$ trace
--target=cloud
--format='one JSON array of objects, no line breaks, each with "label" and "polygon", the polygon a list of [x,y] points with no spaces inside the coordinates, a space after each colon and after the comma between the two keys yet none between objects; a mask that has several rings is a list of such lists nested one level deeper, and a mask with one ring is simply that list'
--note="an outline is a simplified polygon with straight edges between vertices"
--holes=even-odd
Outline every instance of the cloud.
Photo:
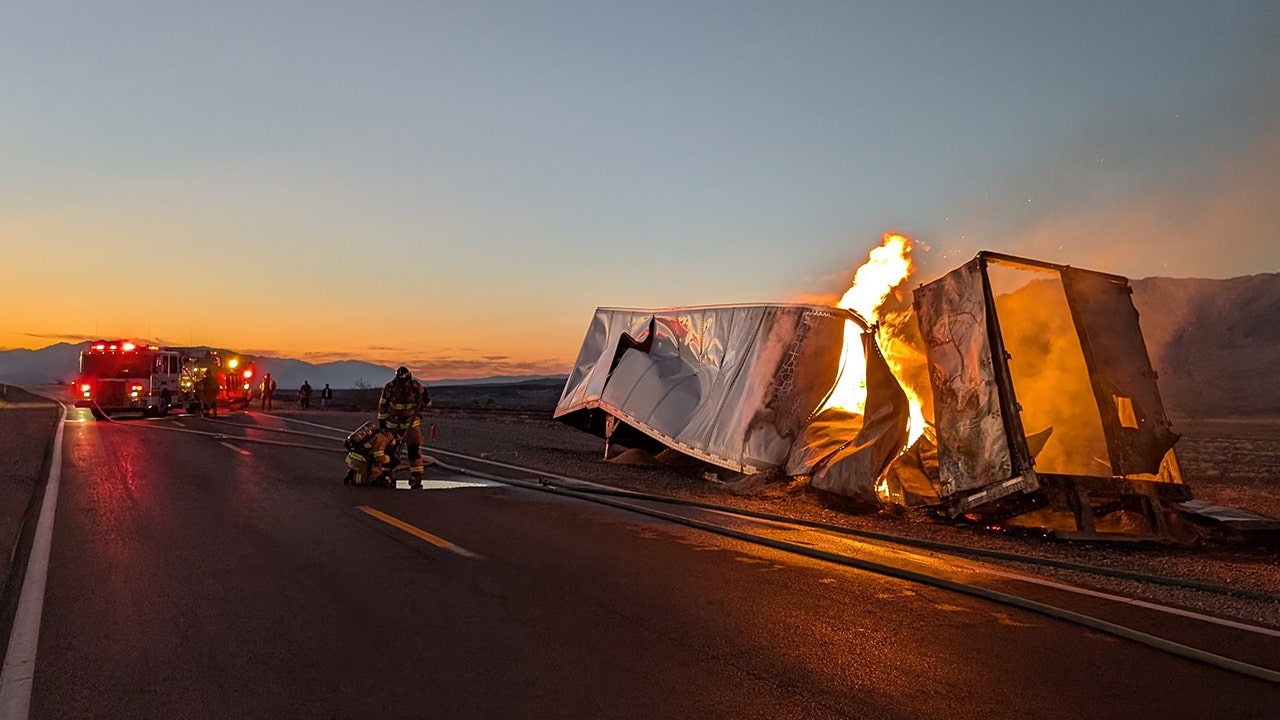
[{"label": "cloud", "polygon": [[51,340],[59,342],[65,342],[76,343],[103,339],[98,336],[92,336],[80,334],[37,333],[25,332],[20,334],[24,336],[44,340]]},{"label": "cloud", "polygon": [[415,359],[403,363],[412,370],[415,376],[436,379],[462,379],[495,376],[548,375],[567,374],[573,364],[562,360],[548,359],[540,359],[516,361],[502,360],[494,360],[487,358],[429,357]]},{"label": "cloud", "polygon": [[354,359],[359,359],[362,357],[354,353],[333,351],[309,351],[301,354],[300,359],[305,359],[309,361],[318,360],[325,362]]}]

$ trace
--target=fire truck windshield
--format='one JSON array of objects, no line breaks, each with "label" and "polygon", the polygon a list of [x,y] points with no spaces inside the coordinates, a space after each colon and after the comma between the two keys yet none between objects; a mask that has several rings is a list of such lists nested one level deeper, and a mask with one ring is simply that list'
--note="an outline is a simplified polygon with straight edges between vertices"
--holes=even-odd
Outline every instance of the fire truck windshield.
[{"label": "fire truck windshield", "polygon": [[147,354],[132,352],[124,353],[84,353],[81,358],[81,374],[85,376],[103,378],[124,378],[147,377],[151,371],[151,359]]}]

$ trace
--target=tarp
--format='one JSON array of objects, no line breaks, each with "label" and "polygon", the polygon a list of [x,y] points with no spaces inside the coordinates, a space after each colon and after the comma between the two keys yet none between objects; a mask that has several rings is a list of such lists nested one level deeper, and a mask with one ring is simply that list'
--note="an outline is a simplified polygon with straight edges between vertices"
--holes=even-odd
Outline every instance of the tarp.
[{"label": "tarp", "polygon": [[[597,308],[553,417],[602,436],[607,432],[601,413],[617,418],[626,426],[663,444],[716,465],[748,474],[778,469],[797,476],[817,471],[830,478],[835,492],[874,499],[874,480],[905,441],[905,405],[896,383],[877,381],[877,390],[868,400],[867,421],[842,422],[831,432],[809,430],[837,379],[846,326],[855,323],[855,333],[866,329],[852,313],[831,307],[808,305],[732,305],[649,310]],[[867,364],[892,379],[877,352]]]}]

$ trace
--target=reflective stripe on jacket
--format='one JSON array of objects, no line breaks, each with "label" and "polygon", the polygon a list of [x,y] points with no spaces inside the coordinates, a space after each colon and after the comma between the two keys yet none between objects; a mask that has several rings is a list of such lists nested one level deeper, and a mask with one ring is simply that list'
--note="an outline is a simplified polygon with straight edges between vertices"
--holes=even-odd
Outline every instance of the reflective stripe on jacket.
[{"label": "reflective stripe on jacket", "polygon": [[388,426],[397,429],[406,429],[419,423],[418,414],[427,402],[427,395],[419,382],[410,379],[406,381],[393,380],[385,386],[379,398],[377,418],[381,421],[386,421]]}]

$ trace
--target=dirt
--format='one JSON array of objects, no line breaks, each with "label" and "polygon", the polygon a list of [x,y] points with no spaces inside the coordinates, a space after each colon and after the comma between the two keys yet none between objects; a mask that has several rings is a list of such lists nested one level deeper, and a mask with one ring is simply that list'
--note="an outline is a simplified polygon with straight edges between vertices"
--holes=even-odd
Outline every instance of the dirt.
[{"label": "dirt", "polygon": [[1280,518],[1280,417],[1195,420],[1174,420],[1174,426],[1184,434],[1175,447],[1182,472],[1197,498],[1230,507],[1240,507],[1271,517]]}]

